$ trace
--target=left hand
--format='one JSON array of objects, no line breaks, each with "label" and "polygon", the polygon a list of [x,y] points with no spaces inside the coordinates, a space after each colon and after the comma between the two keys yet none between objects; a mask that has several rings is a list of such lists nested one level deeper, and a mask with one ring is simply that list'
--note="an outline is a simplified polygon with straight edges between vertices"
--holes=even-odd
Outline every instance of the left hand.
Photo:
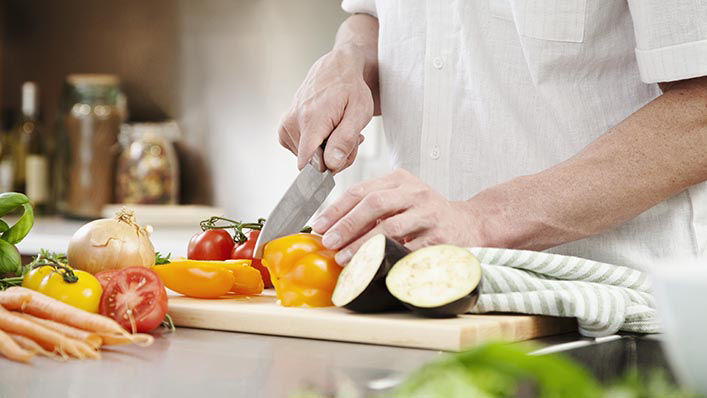
[{"label": "left hand", "polygon": [[323,243],[328,249],[339,250],[336,256],[337,263],[345,265],[361,245],[373,235],[380,233],[399,241],[412,250],[431,245],[445,243],[468,246],[477,241],[473,227],[475,218],[468,203],[463,201],[449,201],[415,176],[401,168],[387,175],[352,186],[343,196],[323,211],[313,224],[313,231],[324,234]]}]

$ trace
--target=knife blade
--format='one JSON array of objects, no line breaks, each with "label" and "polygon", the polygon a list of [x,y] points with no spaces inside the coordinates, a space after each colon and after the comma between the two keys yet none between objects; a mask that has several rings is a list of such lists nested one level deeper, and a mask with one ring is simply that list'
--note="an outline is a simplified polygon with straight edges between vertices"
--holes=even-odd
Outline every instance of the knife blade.
[{"label": "knife blade", "polygon": [[300,172],[268,217],[258,237],[254,253],[254,258],[262,258],[263,250],[265,244],[277,238],[299,232],[304,226],[307,221],[317,210],[325,200],[335,185],[333,176],[323,163],[323,148],[319,148],[310,161]]}]

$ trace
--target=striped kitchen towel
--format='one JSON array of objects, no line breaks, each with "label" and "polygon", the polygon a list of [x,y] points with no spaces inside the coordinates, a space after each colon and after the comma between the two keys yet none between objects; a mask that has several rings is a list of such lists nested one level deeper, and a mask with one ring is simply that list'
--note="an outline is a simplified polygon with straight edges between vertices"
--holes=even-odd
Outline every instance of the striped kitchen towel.
[{"label": "striped kitchen towel", "polygon": [[497,312],[509,312],[577,318],[580,334],[595,337],[610,335],[620,331],[642,333],[655,333],[659,331],[654,302],[646,275],[635,269],[597,262],[581,258],[534,251],[486,248],[470,248],[482,264],[482,283],[480,297],[472,312],[476,313]]}]

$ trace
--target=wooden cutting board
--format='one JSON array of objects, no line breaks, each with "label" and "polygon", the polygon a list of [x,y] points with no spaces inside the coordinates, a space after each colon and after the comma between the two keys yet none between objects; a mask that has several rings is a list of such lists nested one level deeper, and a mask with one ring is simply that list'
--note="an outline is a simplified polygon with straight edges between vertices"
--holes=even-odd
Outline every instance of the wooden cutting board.
[{"label": "wooden cutting board", "polygon": [[465,315],[449,319],[423,319],[409,313],[355,314],[344,309],[332,307],[322,308],[289,308],[278,305],[272,292],[266,291],[263,296],[241,297],[209,300],[174,296],[169,297],[169,312],[177,326],[307,338],[454,351],[458,351],[490,340],[519,341],[577,330],[574,319],[518,315]]}]

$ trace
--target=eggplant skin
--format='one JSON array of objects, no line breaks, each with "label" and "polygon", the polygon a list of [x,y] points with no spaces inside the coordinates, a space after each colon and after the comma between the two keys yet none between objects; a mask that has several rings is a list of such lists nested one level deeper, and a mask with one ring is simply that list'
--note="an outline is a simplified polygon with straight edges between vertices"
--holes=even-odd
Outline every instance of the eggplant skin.
[{"label": "eggplant skin", "polygon": [[452,318],[470,311],[477,303],[482,284],[480,280],[476,288],[472,290],[469,294],[454,301],[437,307],[420,307],[407,303],[403,302],[404,306],[411,310],[415,313],[423,317],[430,318]]},{"label": "eggplant skin", "polygon": [[380,279],[377,274],[373,281],[367,287],[359,296],[342,307],[351,311],[359,313],[375,313],[397,311],[405,309],[404,305],[390,293],[385,285],[385,275]]},{"label": "eggplant skin", "polygon": [[388,291],[385,280],[389,271],[397,261],[409,254],[411,251],[396,241],[386,236],[385,239],[383,259],[378,267],[376,273],[368,285],[358,296],[343,307],[351,311],[361,313],[371,313],[395,311],[404,309],[403,304]]}]

